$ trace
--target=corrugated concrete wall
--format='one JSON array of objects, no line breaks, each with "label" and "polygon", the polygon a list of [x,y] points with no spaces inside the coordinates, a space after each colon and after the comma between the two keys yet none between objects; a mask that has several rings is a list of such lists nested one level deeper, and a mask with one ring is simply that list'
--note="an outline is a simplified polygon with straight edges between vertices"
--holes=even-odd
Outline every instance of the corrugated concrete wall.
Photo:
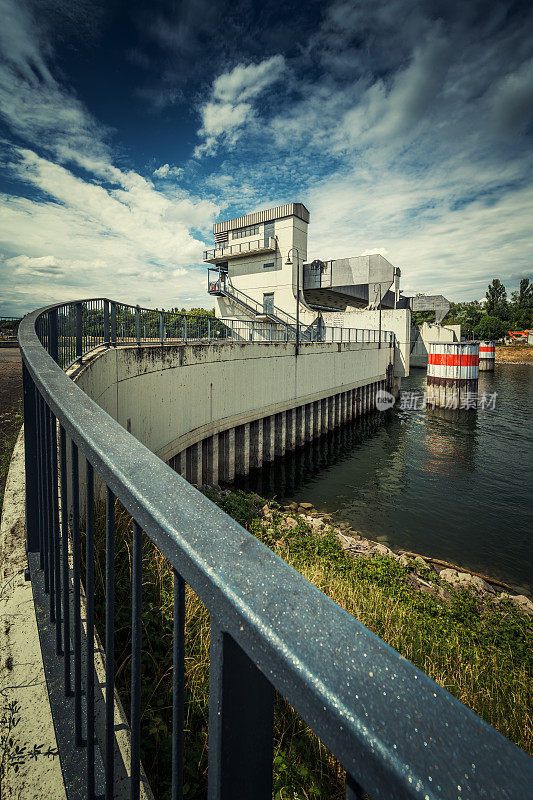
[{"label": "corrugated concrete wall", "polygon": [[194,483],[217,484],[219,480],[231,481],[236,473],[245,474],[249,469],[292,449],[374,407],[375,395],[379,389],[397,389],[391,372],[395,349],[375,343],[330,344],[305,342],[296,358],[293,344],[233,344],[131,347],[108,350],[87,365],[77,379],[82,389],[150,449]]}]

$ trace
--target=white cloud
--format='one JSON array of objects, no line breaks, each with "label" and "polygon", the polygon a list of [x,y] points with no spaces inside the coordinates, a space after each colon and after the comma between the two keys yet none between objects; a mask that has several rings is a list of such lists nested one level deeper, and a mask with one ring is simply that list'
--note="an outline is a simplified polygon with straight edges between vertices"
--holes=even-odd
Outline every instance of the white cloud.
[{"label": "white cloud", "polygon": [[174,166],[170,166],[167,162],[153,171],[154,177],[162,179],[171,178],[177,178],[182,177],[184,173],[184,169]]},{"label": "white cloud", "polygon": [[[196,197],[174,185],[171,191],[158,191],[151,180],[134,171],[115,167],[106,134],[77,98],[54,78],[48,62],[51,51],[28,12],[8,0],[0,0],[4,18],[0,33],[5,58],[0,64],[0,105],[7,128],[30,144],[26,147],[3,145],[5,168],[10,176],[28,187],[29,197],[4,194],[0,219],[2,309],[23,312],[53,300],[70,299],[82,296],[108,295],[134,303],[151,303],[161,306],[178,304],[183,293],[194,297],[197,304],[204,302],[205,286],[202,258],[203,241],[200,237],[207,232],[220,207],[213,201]],[[158,178],[180,178],[180,168],[165,164],[153,173]]]},{"label": "white cloud", "polygon": [[215,100],[225,103],[241,103],[256,97],[274,82],[280,79],[285,69],[285,61],[282,55],[276,55],[259,63],[246,66],[238,64],[231,72],[225,73],[217,77],[213,84],[212,95]]},{"label": "white cloud", "polygon": [[234,146],[244,125],[254,119],[255,111],[251,101],[256,98],[269,87],[281,78],[285,70],[285,61],[282,55],[276,55],[259,63],[246,66],[238,65],[231,71],[218,76],[213,84],[210,98],[201,108],[202,125],[198,135],[204,140],[195,150],[196,157],[214,154],[221,143],[229,147]]},{"label": "white cloud", "polygon": [[64,273],[63,268],[58,264],[58,260],[53,256],[32,257],[23,254],[4,260],[5,266],[9,269],[13,269],[17,275],[56,277],[61,277]]},{"label": "white cloud", "polygon": [[374,172],[363,176],[357,171],[347,175],[336,174],[316,183],[302,199],[311,210],[310,236],[308,258],[339,258],[379,252],[402,270],[402,287],[406,294],[422,291],[426,293],[442,293],[450,299],[471,299],[482,294],[492,277],[499,276],[508,287],[517,283],[517,275],[530,275],[533,254],[527,210],[533,202],[533,186],[516,187],[512,185],[516,177],[512,167],[493,177],[494,185],[508,181],[508,189],[459,206],[455,204],[459,176],[476,191],[482,186],[489,187],[492,177],[466,162],[456,165],[457,175],[449,164],[416,176],[402,174],[402,170],[390,168],[378,175]]}]

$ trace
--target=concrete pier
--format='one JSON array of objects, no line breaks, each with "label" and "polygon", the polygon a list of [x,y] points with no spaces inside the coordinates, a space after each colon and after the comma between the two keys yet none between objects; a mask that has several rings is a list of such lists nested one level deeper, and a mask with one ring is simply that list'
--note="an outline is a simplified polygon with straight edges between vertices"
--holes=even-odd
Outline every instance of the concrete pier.
[{"label": "concrete pier", "polygon": [[475,408],[477,403],[478,378],[479,370],[479,344],[475,342],[456,342],[452,343],[431,343],[428,359],[427,392],[426,396],[428,405],[456,409],[466,409]]},{"label": "concrete pier", "polygon": [[494,371],[495,367],[495,341],[479,341],[479,371]]}]

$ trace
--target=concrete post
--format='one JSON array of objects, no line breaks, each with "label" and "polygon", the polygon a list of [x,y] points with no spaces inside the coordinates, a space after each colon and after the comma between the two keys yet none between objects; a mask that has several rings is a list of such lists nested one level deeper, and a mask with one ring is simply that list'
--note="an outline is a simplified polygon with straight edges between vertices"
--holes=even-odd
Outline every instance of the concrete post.
[{"label": "concrete post", "polygon": [[275,414],[274,419],[275,428],[274,435],[274,456],[283,456],[285,452],[285,441],[286,425],[285,412],[282,412]]},{"label": "concrete post", "polygon": [[328,410],[328,430],[333,430],[335,426],[335,396],[331,396],[327,398]]},{"label": "concrete post", "polygon": [[306,405],[306,442],[310,442],[315,438],[316,418],[317,413],[316,408],[314,403],[310,403]]},{"label": "concrete post", "polygon": [[232,428],[227,431],[227,453],[226,457],[227,465],[227,481],[231,483],[235,478],[235,428]]},{"label": "concrete post", "polygon": [[218,451],[219,447],[219,434],[215,434],[207,439],[207,470],[205,480],[209,485],[217,485],[219,481],[218,469],[219,455]]},{"label": "concrete post", "polygon": [[320,435],[320,401],[316,399],[313,405],[313,428],[312,433],[313,439],[317,439]]},{"label": "concrete post", "polygon": [[346,397],[346,419],[349,423],[353,420],[354,414],[354,406],[353,408],[354,400],[354,390],[347,390]]},{"label": "concrete post", "polygon": [[305,441],[305,406],[300,406],[296,408],[296,446],[299,447],[303,445]]},{"label": "concrete post", "polygon": [[202,450],[201,443],[197,443],[190,446],[185,452],[185,463],[186,478],[189,482],[200,486],[202,483]]},{"label": "concrete post", "polygon": [[305,442],[311,441],[313,437],[312,418],[312,404],[305,404],[305,415],[304,432],[304,436]]},{"label": "concrete post", "polygon": [[237,475],[244,475],[248,474],[250,466],[250,424],[246,423],[237,427],[235,430],[235,470]]},{"label": "concrete post", "polygon": [[184,476],[188,482],[193,483],[193,460],[191,452],[191,448],[189,447],[184,451],[185,469],[185,474]]},{"label": "concrete post", "polygon": [[328,419],[329,411],[328,404],[328,400],[329,399],[325,398],[318,402],[320,402],[321,409],[320,413],[321,417],[321,433],[323,434],[327,433],[328,429]]},{"label": "concrete post", "polygon": [[274,457],[274,449],[273,442],[275,425],[274,424],[274,418],[270,416],[263,419],[263,461],[268,462],[272,461]]},{"label": "concrete post", "polygon": [[286,411],[286,439],[285,441],[286,451],[294,451],[295,447],[295,409]]},{"label": "concrete post", "polygon": [[261,466],[262,462],[262,420],[254,420],[250,425],[250,468],[257,468]]}]

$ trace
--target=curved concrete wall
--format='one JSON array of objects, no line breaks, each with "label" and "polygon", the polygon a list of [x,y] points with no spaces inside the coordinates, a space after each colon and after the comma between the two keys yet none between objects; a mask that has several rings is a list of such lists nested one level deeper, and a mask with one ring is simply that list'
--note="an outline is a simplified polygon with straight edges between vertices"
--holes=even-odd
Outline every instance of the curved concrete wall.
[{"label": "curved concrete wall", "polygon": [[394,349],[383,343],[380,349],[377,343],[304,343],[295,358],[293,344],[282,343],[264,344],[191,344],[108,349],[86,365],[77,378],[78,385],[106,411],[148,447],[194,483],[216,483],[220,480],[231,481],[235,475],[298,446],[373,406],[373,396],[379,387],[393,389],[392,368]]}]

